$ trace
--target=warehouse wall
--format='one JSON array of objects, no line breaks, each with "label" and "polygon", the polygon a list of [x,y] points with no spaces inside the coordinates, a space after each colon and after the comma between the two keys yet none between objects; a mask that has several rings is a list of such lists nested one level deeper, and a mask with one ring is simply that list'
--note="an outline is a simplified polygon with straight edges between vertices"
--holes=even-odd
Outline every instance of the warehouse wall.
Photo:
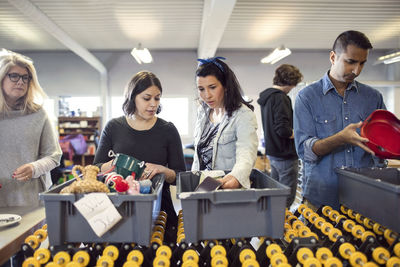
[{"label": "warehouse wall", "polygon": [[[134,73],[144,69],[152,71],[159,77],[163,86],[163,95],[169,97],[186,96],[193,100],[193,107],[190,111],[191,125],[195,123],[195,109],[194,100],[196,96],[194,73],[197,65],[196,58],[196,51],[151,51],[154,59],[152,64],[138,65],[128,52],[116,52],[94,52],[95,56],[99,58],[109,71],[109,85],[112,96],[121,96],[126,84]],[[275,68],[280,64],[285,63],[296,65],[304,75],[304,82],[308,84],[320,78],[330,68],[329,51],[293,51],[292,55],[272,66],[260,63],[260,59],[266,55],[269,51],[232,51],[226,50],[217,52],[217,56],[223,56],[227,58],[226,62],[230,65],[236,74],[246,95],[254,100],[258,122],[261,128],[261,118],[258,104],[256,102],[259,92],[271,85]],[[39,76],[39,81],[49,96],[55,99],[59,96],[100,96],[100,85],[98,72],[72,52],[22,52],[34,60]],[[400,81],[398,64],[384,65],[372,65],[376,58],[383,55],[383,51],[371,51],[369,60],[358,80],[378,84],[382,81]],[[400,103],[395,107],[395,99],[400,100],[399,88],[391,87],[380,87],[379,89],[384,95],[387,106],[400,117]],[[184,138],[183,143],[191,142],[192,131]],[[258,134],[261,138],[261,130]]]}]

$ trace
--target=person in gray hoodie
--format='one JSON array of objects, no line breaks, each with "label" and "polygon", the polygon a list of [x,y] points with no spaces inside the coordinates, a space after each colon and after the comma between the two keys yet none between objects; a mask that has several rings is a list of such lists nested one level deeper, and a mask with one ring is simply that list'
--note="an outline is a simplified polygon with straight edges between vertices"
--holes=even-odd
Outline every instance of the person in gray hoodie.
[{"label": "person in gray hoodie", "polygon": [[291,193],[287,200],[287,207],[290,207],[294,200],[297,186],[298,162],[298,157],[295,150],[293,130],[293,112],[291,100],[287,95],[302,79],[303,77],[298,68],[292,65],[284,64],[275,69],[275,75],[273,79],[273,86],[261,92],[257,102],[261,107],[262,122],[263,126],[265,145],[265,154],[269,157],[271,168],[271,177],[283,184],[291,188]]}]

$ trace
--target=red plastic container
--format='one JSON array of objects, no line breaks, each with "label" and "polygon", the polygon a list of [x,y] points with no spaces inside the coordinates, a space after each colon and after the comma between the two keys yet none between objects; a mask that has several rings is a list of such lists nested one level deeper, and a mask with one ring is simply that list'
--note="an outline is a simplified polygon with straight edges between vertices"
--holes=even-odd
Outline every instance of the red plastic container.
[{"label": "red plastic container", "polygon": [[364,121],[361,127],[361,136],[369,139],[369,141],[366,145],[375,152],[376,156],[381,158],[392,159],[400,159],[400,121],[395,115],[388,111],[379,109],[370,114],[368,118]]}]

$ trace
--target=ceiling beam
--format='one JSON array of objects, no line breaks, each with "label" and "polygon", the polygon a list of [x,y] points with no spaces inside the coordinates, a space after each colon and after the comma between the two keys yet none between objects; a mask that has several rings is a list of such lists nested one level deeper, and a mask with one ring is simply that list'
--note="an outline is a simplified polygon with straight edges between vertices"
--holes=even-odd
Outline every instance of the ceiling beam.
[{"label": "ceiling beam", "polygon": [[108,82],[108,73],[106,68],[100,60],[99,60],[90,52],[84,47],[76,41],[36,6],[28,0],[8,0],[8,2],[19,10],[28,18],[40,26],[69,49],[80,57],[100,73],[100,80],[101,100],[103,108],[102,113],[103,126],[106,122],[111,116],[110,90]]},{"label": "ceiling beam", "polygon": [[232,13],[234,7],[236,3],[236,0],[205,0],[204,3],[202,21],[200,39],[197,53],[199,58],[203,58],[214,57],[221,40],[227,24]]}]

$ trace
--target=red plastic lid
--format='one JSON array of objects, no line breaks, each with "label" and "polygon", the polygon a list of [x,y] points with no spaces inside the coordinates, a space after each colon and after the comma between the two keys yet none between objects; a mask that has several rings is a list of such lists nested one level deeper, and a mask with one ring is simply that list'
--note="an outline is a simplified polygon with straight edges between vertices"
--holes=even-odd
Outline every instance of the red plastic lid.
[{"label": "red plastic lid", "polygon": [[392,159],[400,159],[400,121],[395,115],[388,111],[379,109],[370,114],[368,118],[364,121],[361,127],[361,136],[369,139],[369,141],[366,145],[375,152],[376,156],[381,158]]}]

